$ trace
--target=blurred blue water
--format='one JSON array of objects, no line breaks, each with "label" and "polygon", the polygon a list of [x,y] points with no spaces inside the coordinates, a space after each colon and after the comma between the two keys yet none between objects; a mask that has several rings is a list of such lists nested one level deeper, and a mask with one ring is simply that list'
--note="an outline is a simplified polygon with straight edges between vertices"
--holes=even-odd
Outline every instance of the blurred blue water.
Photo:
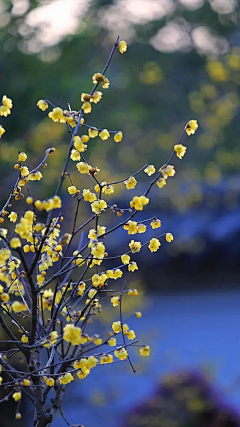
[{"label": "blurred blue water", "polygon": [[[193,370],[202,369],[208,367],[213,375],[213,383],[220,394],[225,403],[240,411],[240,381],[236,385],[236,380],[240,378],[240,290],[232,290],[228,292],[219,292],[191,293],[168,295],[157,295],[153,296],[141,319],[134,318],[129,324],[134,329],[141,332],[138,336],[142,344],[151,343],[151,357],[142,360],[144,366],[139,366],[139,359],[132,355],[138,373],[133,374],[127,362],[113,364],[95,368],[87,378],[69,387],[63,406],[64,413],[69,422],[83,424],[87,426],[118,427],[124,412],[149,396],[158,380],[162,378],[165,374],[179,371],[183,369]],[[66,425],[59,416],[53,423],[53,427],[61,427]],[[96,396],[102,393],[101,399],[97,399],[96,406],[92,404],[93,395]]]}]

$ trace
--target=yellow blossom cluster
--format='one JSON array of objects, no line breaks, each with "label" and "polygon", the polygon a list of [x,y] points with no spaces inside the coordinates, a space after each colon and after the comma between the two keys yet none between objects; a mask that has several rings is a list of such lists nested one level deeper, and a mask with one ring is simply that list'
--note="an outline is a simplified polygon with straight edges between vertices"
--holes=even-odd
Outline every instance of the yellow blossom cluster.
[{"label": "yellow blossom cluster", "polygon": [[129,232],[127,233],[130,234],[134,234],[138,233],[141,234],[146,232],[147,228],[147,226],[145,224],[141,223],[137,223],[136,221],[132,221],[130,220],[122,227]]},{"label": "yellow blossom cluster", "polygon": [[176,172],[174,168],[174,166],[170,165],[163,165],[159,170],[161,173],[161,177],[156,182],[157,186],[160,188],[161,188],[166,185],[166,182],[168,177],[172,177],[174,176]]},{"label": "yellow blossom cluster", "polygon": [[130,207],[133,208],[138,211],[142,211],[145,205],[147,205],[149,202],[149,198],[148,198],[144,196],[134,196],[131,202],[130,203]]},{"label": "yellow blossom cluster", "polygon": [[[0,116],[2,116],[6,117],[11,114],[11,110],[13,106],[13,104],[12,100],[5,95],[3,95],[0,107]],[[3,126],[1,124],[0,126],[0,140],[5,131],[5,130]]]},{"label": "yellow blossom cluster", "polygon": [[42,201],[38,200],[37,199],[34,203],[34,205],[39,211],[43,210],[45,210],[48,212],[54,209],[58,209],[61,208],[62,204],[61,198],[57,195],[56,195],[51,198]]},{"label": "yellow blossom cluster", "polygon": [[5,95],[3,95],[1,104],[0,109],[0,116],[2,116],[6,117],[11,114],[11,110],[13,106],[13,104],[12,100]]},{"label": "yellow blossom cluster", "polygon": [[104,75],[100,73],[96,73],[92,76],[92,80],[95,85],[97,84],[101,84],[102,88],[104,89],[108,89],[110,87],[110,83],[109,79],[104,76]]},{"label": "yellow blossom cluster", "polygon": [[73,346],[78,345],[80,344],[81,340],[80,341],[81,335],[81,328],[77,327],[73,324],[66,324],[63,329],[64,333],[63,335],[63,339],[67,342],[70,342]]}]

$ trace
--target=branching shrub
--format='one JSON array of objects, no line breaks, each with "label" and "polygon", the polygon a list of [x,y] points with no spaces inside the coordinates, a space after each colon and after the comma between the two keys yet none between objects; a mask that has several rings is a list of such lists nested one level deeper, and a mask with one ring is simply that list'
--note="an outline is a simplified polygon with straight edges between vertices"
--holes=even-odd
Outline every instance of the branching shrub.
[{"label": "branching shrub", "polygon": [[[144,246],[152,252],[157,252],[163,239],[170,243],[173,239],[172,233],[157,233],[156,237],[143,243],[138,239],[131,238],[127,252],[108,254],[106,247],[107,237],[119,229],[124,229],[130,235],[143,234],[149,226],[154,230],[161,227],[161,221],[155,217],[138,221],[139,214],[149,205],[149,195],[154,184],[161,188],[166,185],[167,179],[175,175],[175,169],[170,163],[175,155],[181,160],[187,149],[180,143],[185,134],[192,135],[198,127],[196,120],[188,121],[168,161],[157,172],[154,165],[147,164],[125,178],[112,182],[100,182],[98,178],[99,168],[88,164],[85,156],[92,138],[99,137],[104,141],[112,136],[117,143],[123,139],[123,132],[100,129],[86,123],[85,118],[102,98],[102,93],[97,88],[109,89],[110,82],[105,75],[116,48],[123,54],[127,49],[127,44],[117,38],[102,73],[95,73],[92,78],[94,86],[90,93],[81,93],[82,106],[79,111],[73,111],[68,103],[68,110],[57,107],[47,100],[39,100],[37,106],[44,111],[51,105],[52,110],[48,115],[52,120],[66,125],[70,134],[70,143],[57,189],[54,195],[44,200],[37,200],[37,190],[29,189],[28,182],[41,180],[47,159],[55,153],[55,148],[49,148],[39,165],[31,170],[25,165],[27,154],[20,151],[15,166],[17,177],[10,194],[0,213],[0,223],[9,223],[9,227],[0,229],[1,248],[0,253],[0,323],[7,339],[2,342],[0,383],[6,393],[1,402],[11,397],[16,401],[16,420],[21,418],[21,399],[23,394],[32,402],[35,411],[33,425],[40,427],[49,426],[58,410],[62,415],[61,402],[67,385],[75,379],[84,379],[94,367],[120,360],[128,360],[133,370],[129,348],[137,345],[141,356],[149,356],[150,346],[139,344],[134,331],[124,322],[122,314],[122,295],[137,296],[137,289],[128,289],[123,278],[124,270],[131,272],[139,269],[131,255],[140,251]],[[125,185],[127,190],[134,190],[137,183],[136,176],[143,172],[154,176],[142,194],[136,193],[127,207],[119,207],[107,201],[117,185]],[[94,321],[107,301],[119,310],[116,320],[110,327],[105,336],[99,335],[94,327]],[[63,206],[60,194],[65,180],[69,180],[68,196],[74,199],[75,209],[69,231],[63,233],[64,215],[68,208]],[[8,116],[13,106],[11,99],[3,95],[0,116]],[[88,204],[90,215],[84,223],[77,226],[82,204]],[[79,173],[79,182],[73,182],[69,168],[70,159],[74,162]],[[110,228],[104,222],[105,215],[109,210],[115,215],[115,225]],[[81,173],[89,177],[89,188],[79,190]],[[19,354],[23,361],[21,370],[14,365],[12,357]],[[81,236],[87,230],[88,240],[85,245]],[[114,268],[108,269],[109,260],[116,263]],[[120,287],[113,290],[116,279]],[[0,125],[0,136],[6,131]],[[135,317],[140,318],[142,312],[136,312]]]}]

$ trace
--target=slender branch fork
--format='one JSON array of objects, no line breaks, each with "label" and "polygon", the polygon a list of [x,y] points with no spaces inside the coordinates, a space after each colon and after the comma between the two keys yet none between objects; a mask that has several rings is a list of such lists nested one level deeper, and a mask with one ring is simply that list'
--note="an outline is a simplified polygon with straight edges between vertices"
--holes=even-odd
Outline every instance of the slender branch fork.
[{"label": "slender branch fork", "polygon": [[[101,213],[95,213],[79,226],[76,225],[83,196],[75,197],[76,205],[71,232],[64,251],[58,251],[51,242],[51,236],[57,236],[62,218],[62,212],[52,219],[52,209],[48,213],[44,229],[38,233],[34,232],[35,218],[33,223],[32,232],[34,251],[32,258],[19,246],[13,248],[21,261],[22,270],[16,267],[17,272],[7,289],[15,286],[23,304],[19,306],[18,311],[10,311],[10,305],[1,302],[0,325],[8,338],[1,343],[12,347],[0,353],[0,363],[3,369],[6,394],[0,402],[4,402],[15,392],[24,393],[34,405],[35,411],[33,427],[43,427],[50,426],[55,415],[59,411],[66,424],[70,426],[63,413],[61,404],[65,389],[65,383],[58,380],[62,376],[76,372],[74,362],[84,359],[93,353],[96,358],[109,355],[116,351],[137,345],[138,339],[127,344],[123,326],[122,300],[124,293],[128,292],[124,280],[120,291],[109,289],[107,280],[100,286],[94,286],[92,277],[88,277],[90,268],[96,267],[96,276],[100,277],[109,271],[101,272],[99,266],[103,258],[92,255],[92,244],[95,248],[110,234],[128,224],[139,212],[136,208],[118,209],[115,205],[105,208],[124,213],[129,212],[128,216],[110,229],[101,233],[99,231],[99,221]],[[94,344],[93,339],[86,338],[87,342],[74,345],[67,345],[63,338],[64,332],[64,325],[60,314],[64,314],[68,322],[81,330],[82,336],[89,337],[86,333],[87,326],[102,307],[99,303],[114,296],[119,296],[119,313],[121,329],[122,343],[113,349],[96,353],[96,349],[108,345],[109,337],[96,337]],[[70,140],[63,170],[54,195],[59,197],[66,175],[74,185],[68,169],[71,154],[84,112],[82,108],[76,114],[76,124],[73,131],[67,122],[67,126],[70,134]],[[45,246],[59,256],[59,267],[48,279],[44,279],[43,283],[36,283],[36,276],[41,275],[40,266]],[[99,187],[99,200],[101,200],[105,187],[125,183],[145,170],[150,165],[146,164],[135,172],[125,178],[107,183],[100,183],[94,172],[88,174]],[[175,153],[173,151],[166,164],[160,169],[143,194],[146,198],[157,181],[162,178]],[[10,356],[18,354],[25,362],[23,371],[15,369],[10,362]],[[92,221],[96,239],[84,244],[84,230]],[[20,172],[11,193],[1,211],[0,215],[3,215],[17,191],[21,177]],[[121,264],[113,270],[128,266],[122,263],[121,254],[109,256],[105,253],[103,262],[117,260]],[[118,36],[102,72],[103,77],[108,68],[119,41]],[[11,252],[11,240],[7,238],[4,232],[0,231],[0,237],[6,250]],[[48,149],[41,163],[30,173],[36,173],[44,164],[52,149]],[[77,250],[70,257],[68,253],[77,235],[78,241]],[[54,395],[51,409],[46,406],[47,397],[51,391]],[[6,269],[15,261],[11,254],[10,259],[0,267]],[[127,351],[127,359],[134,373],[136,371]],[[92,96],[100,83],[96,83],[90,93]],[[19,331],[24,334],[27,340],[19,339]],[[185,133],[185,128],[177,142],[180,143]],[[46,288],[54,282],[54,291]],[[50,319],[46,314],[45,308],[49,309]],[[141,224],[155,219],[141,220]],[[77,310],[83,301],[82,311]],[[100,130],[91,126],[84,124],[88,128]],[[124,255],[129,255],[133,251],[129,250]],[[46,100],[51,106],[56,107],[50,101]],[[85,162],[84,156],[80,153],[81,159]],[[52,383],[45,378],[52,378]],[[141,245],[146,246],[149,241]],[[159,237],[165,236],[163,232]]]}]

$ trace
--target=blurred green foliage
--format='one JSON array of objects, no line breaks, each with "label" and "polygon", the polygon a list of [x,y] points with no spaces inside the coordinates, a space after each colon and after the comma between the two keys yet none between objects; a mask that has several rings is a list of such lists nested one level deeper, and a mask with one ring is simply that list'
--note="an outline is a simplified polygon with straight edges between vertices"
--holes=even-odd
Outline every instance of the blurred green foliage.
[{"label": "blurred green foliage", "polygon": [[[98,138],[92,140],[86,157],[89,163],[100,168],[99,180],[121,178],[135,171],[145,163],[152,163],[158,168],[166,161],[186,122],[191,119],[198,119],[199,129],[195,136],[185,139],[188,149],[187,155],[182,162],[176,160],[177,177],[160,191],[162,196],[169,198],[172,207],[184,210],[202,201],[202,183],[206,181],[211,185],[219,184],[226,175],[237,173],[240,165],[240,153],[237,146],[239,131],[240,40],[238,3],[233,1],[227,3],[222,0],[206,1],[163,1],[149,0],[147,8],[146,0],[86,1],[76,1],[83,9],[74,30],[56,40],[49,34],[44,43],[42,34],[50,24],[46,21],[33,25],[31,19],[36,11],[50,4],[54,13],[57,2],[53,1],[1,0],[0,41],[1,66],[0,70],[1,92],[14,100],[12,115],[0,121],[7,131],[2,138],[0,147],[2,176],[1,185],[2,198],[6,196],[9,186],[14,182],[12,166],[20,149],[26,151],[31,158],[28,166],[35,167],[47,147],[55,146],[57,150],[45,172],[44,186],[38,196],[46,197],[54,192],[66,153],[69,136],[64,125],[54,123],[35,106],[39,98],[48,98],[56,105],[66,108],[68,101],[73,109],[79,109],[81,92],[90,92],[92,87],[91,76],[102,69],[117,33],[130,44],[125,56],[116,53],[107,74],[111,84],[110,89],[103,92],[103,99],[86,119],[86,123],[102,128],[124,131],[124,140],[118,145],[113,140],[103,141]],[[60,0],[61,4],[66,7],[66,18],[73,1]],[[73,178],[78,186],[80,178],[72,161]],[[63,27],[68,24],[61,15],[58,25]],[[182,182],[188,185],[182,198]],[[166,9],[161,13],[160,5]],[[92,185],[86,181],[86,187]]]}]

